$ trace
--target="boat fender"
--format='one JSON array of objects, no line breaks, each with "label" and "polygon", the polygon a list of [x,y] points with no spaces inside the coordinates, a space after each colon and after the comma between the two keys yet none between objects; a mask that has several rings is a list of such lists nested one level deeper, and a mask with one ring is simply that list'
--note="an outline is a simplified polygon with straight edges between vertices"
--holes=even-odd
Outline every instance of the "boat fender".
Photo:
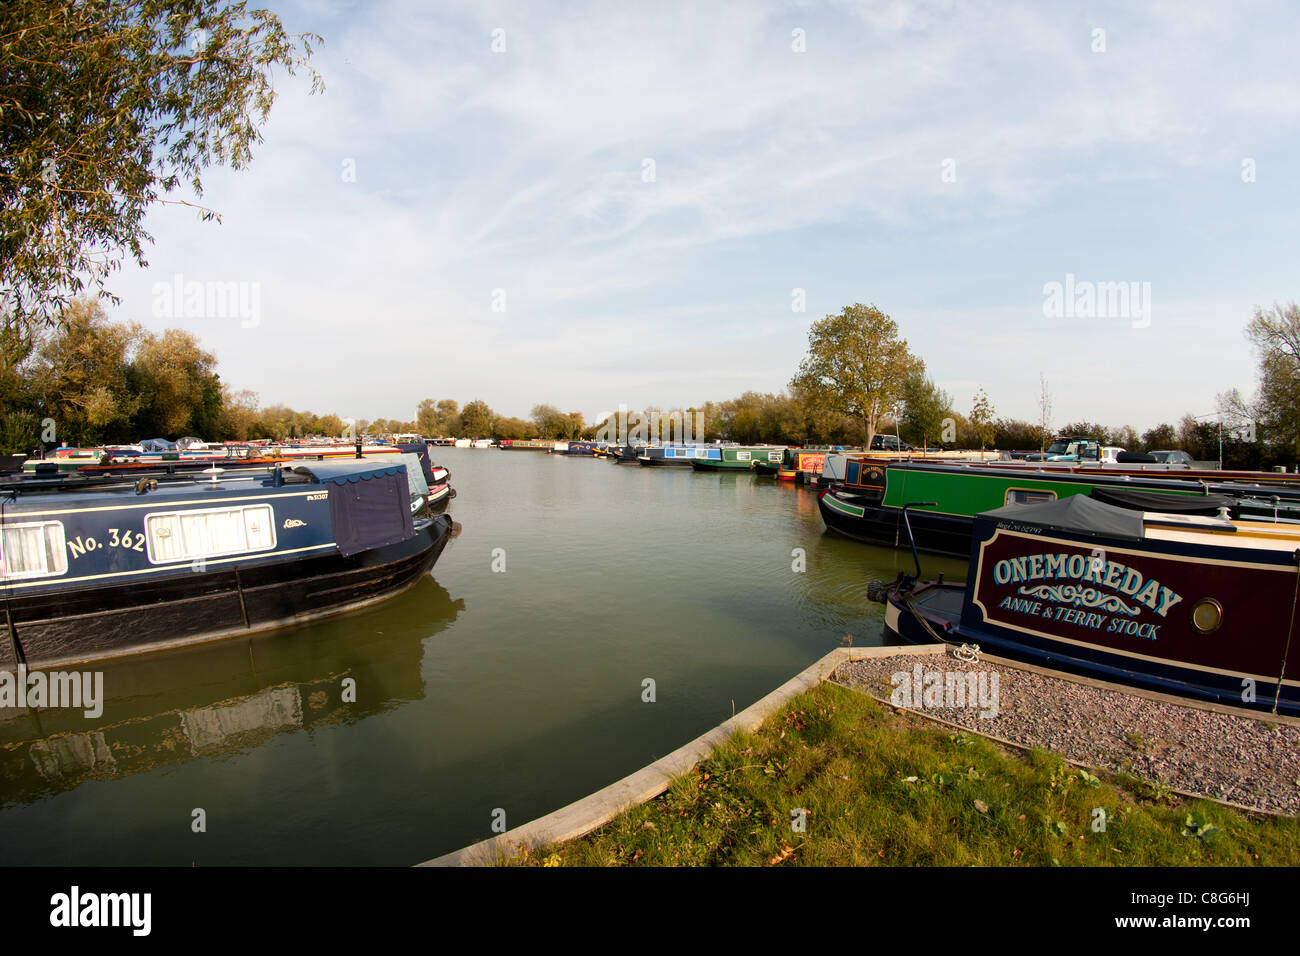
[{"label": "boat fender", "polygon": [[883,581],[878,579],[874,579],[867,583],[867,596],[869,600],[882,604],[887,603],[887,593],[888,585]]},{"label": "boat fender", "polygon": [[156,488],[158,483],[156,479],[152,478],[141,478],[135,485],[135,491],[137,495],[142,495]]}]

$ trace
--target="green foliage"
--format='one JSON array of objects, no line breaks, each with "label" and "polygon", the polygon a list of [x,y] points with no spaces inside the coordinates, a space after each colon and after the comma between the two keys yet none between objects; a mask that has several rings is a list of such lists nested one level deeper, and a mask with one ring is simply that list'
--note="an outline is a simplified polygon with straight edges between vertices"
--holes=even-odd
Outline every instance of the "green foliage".
[{"label": "green foliage", "polygon": [[[0,297],[5,300],[5,321],[25,326],[49,321],[91,281],[98,289],[126,254],[144,267],[144,248],[151,238],[142,225],[149,207],[184,183],[201,195],[201,172],[211,164],[245,167],[276,95],[272,75],[277,66],[291,74],[306,63],[315,34],[288,35],[274,13],[227,0],[106,0],[59,4],[46,0],[6,0],[0,7]],[[312,71],[314,92],[321,79]]]},{"label": "green foliage", "polygon": [[906,339],[900,339],[898,325],[878,308],[857,303],[813,323],[809,333],[809,348],[791,385],[807,397],[808,401],[824,410],[858,417],[865,427],[865,441],[869,443],[877,431],[882,417],[892,412],[902,399],[904,384],[914,374],[924,371],[924,363],[910,352]]},{"label": "green foliage", "polygon": [[544,438],[552,438],[560,440],[575,440],[580,438],[586,426],[581,412],[564,413],[552,405],[540,404],[533,407],[531,417],[538,436]]},{"label": "green foliage", "polygon": [[1082,421],[1068,424],[1058,430],[1058,434],[1063,437],[1079,437],[1095,439],[1102,445],[1111,445],[1119,443],[1112,441],[1112,432],[1108,427],[1092,422]]},{"label": "green foliage", "polygon": [[1300,453],[1300,304],[1292,302],[1285,306],[1277,304],[1271,310],[1257,309],[1246,329],[1246,334],[1256,351],[1259,362],[1259,394],[1255,409],[1264,440],[1274,449],[1274,454],[1282,461],[1293,462]]},{"label": "green foliage", "polygon": [[41,421],[35,413],[28,411],[2,411],[0,415],[0,454],[27,454],[40,445]]},{"label": "green foliage", "polygon": [[480,438],[489,437],[492,433],[495,415],[487,404],[480,400],[475,400],[468,403],[464,408],[461,414],[463,437]]},{"label": "green foliage", "polygon": [[939,444],[945,418],[951,417],[952,396],[940,388],[922,372],[917,371],[905,381],[902,398],[903,408],[901,422],[904,439],[922,449]]},{"label": "green foliage", "polygon": [[[992,424],[993,437],[990,444],[1000,449],[1009,450],[1031,450],[1041,447],[1041,428],[1036,424],[1015,419],[998,418]],[[979,434],[976,430],[977,441]]]},{"label": "green foliage", "polygon": [[457,437],[462,429],[458,403],[454,400],[444,399],[436,402],[432,399],[425,399],[419,404],[413,430],[426,437]]},{"label": "green foliage", "polygon": [[996,433],[994,421],[994,409],[981,384],[973,400],[972,410],[968,420],[979,438],[981,451],[986,447],[993,444]]},{"label": "green foliage", "polygon": [[515,417],[499,417],[494,420],[492,432],[492,438],[515,440],[539,438],[538,428],[532,423]]},{"label": "green foliage", "polygon": [[1141,437],[1141,450],[1145,451],[1160,450],[1172,450],[1177,448],[1177,434],[1173,426],[1167,423],[1163,423],[1143,433]]}]

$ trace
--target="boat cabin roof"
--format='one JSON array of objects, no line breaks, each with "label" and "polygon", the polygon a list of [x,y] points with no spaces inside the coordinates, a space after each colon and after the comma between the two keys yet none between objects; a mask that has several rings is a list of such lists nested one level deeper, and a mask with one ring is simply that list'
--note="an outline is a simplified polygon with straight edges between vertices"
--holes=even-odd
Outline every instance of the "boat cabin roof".
[{"label": "boat cabin roof", "polygon": [[275,468],[236,468],[221,470],[215,475],[210,471],[191,472],[163,477],[102,478],[64,475],[46,479],[26,478],[6,484],[0,493],[6,517],[34,511],[47,512],[53,506],[59,509],[78,509],[97,505],[111,507],[131,503],[191,500],[197,495],[227,496],[245,494],[275,494],[277,487],[350,483],[406,471],[405,462],[389,460],[377,462],[371,460],[339,459],[303,463],[282,469],[280,486],[276,484]]}]

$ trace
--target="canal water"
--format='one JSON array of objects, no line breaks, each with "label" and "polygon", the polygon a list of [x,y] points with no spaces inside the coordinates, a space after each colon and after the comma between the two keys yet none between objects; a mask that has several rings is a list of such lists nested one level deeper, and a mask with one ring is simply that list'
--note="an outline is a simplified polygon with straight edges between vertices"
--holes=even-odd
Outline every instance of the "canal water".
[{"label": "canal water", "polygon": [[[866,582],[911,566],[911,554],[852,542],[825,531],[813,492],[768,478],[643,467],[530,452],[437,448],[434,459],[450,468],[458,495],[449,510],[461,528],[429,575],[407,593],[371,609],[257,638],[103,665],[105,704],[98,719],[67,711],[0,711],[0,865],[414,864],[493,835],[493,821],[516,826],[597,790],[680,746],[754,702],[851,636],[854,645],[880,644],[883,607],[866,600]],[[966,563],[923,555],[923,570],[962,579]]]}]

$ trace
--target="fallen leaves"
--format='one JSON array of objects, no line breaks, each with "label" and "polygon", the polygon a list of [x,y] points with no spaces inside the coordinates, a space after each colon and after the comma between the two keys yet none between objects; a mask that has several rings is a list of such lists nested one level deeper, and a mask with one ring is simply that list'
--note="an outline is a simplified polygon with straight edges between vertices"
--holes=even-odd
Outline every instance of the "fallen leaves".
[{"label": "fallen leaves", "polygon": [[779,852],[769,859],[768,865],[778,865],[794,855],[795,849],[788,844],[783,844],[783,848]]}]

